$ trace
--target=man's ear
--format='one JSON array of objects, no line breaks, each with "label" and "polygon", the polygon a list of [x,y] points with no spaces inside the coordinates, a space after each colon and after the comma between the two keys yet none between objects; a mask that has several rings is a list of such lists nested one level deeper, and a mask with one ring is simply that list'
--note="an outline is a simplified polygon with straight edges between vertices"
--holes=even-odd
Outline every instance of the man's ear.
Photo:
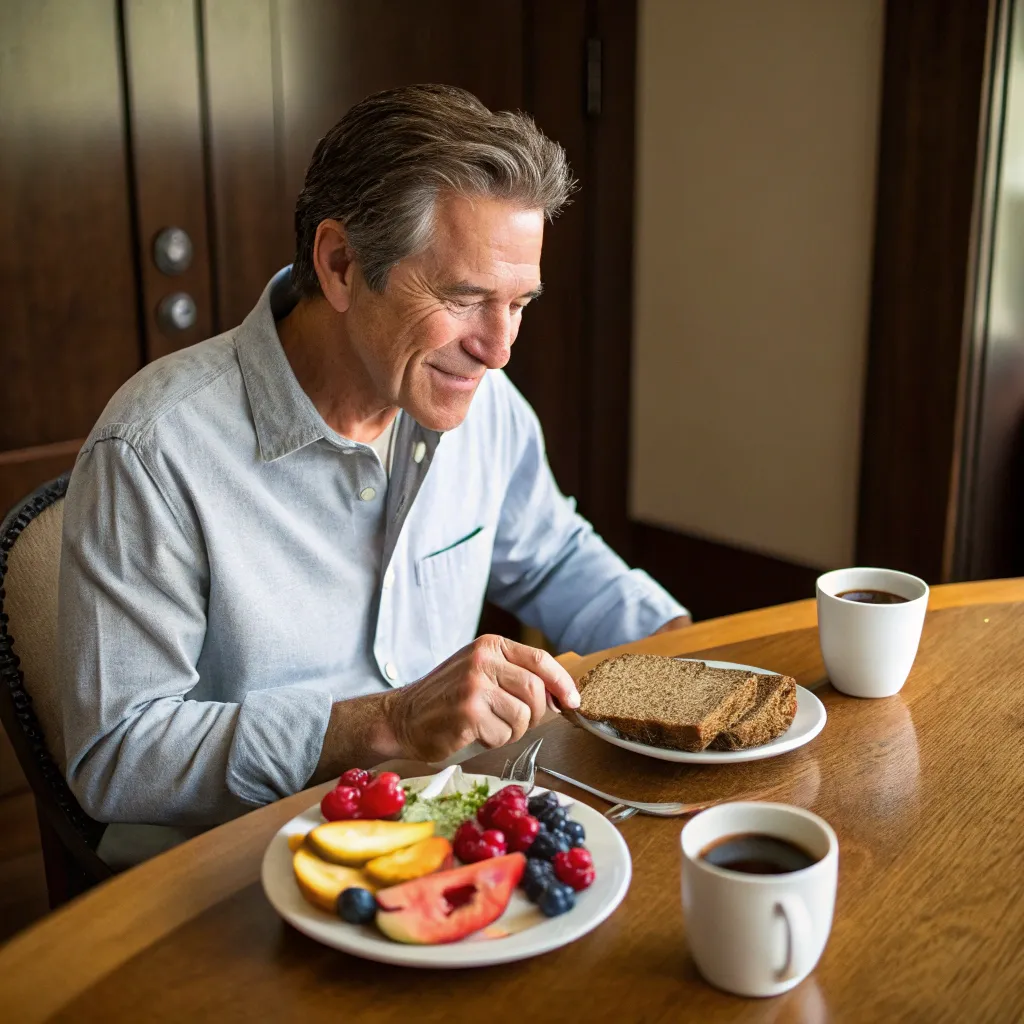
[{"label": "man's ear", "polygon": [[341,222],[331,219],[325,219],[318,224],[313,247],[313,263],[324,297],[338,313],[347,312],[352,300],[352,287],[355,275],[355,260],[349,244],[345,227]]}]

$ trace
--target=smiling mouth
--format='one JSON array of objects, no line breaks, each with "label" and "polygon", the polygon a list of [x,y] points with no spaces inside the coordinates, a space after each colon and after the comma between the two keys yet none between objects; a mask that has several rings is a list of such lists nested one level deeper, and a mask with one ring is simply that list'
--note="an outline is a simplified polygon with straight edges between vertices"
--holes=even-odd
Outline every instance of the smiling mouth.
[{"label": "smiling mouth", "polygon": [[426,364],[433,370],[452,383],[457,385],[468,386],[477,384],[482,379],[482,375],[468,376],[458,374],[444,370],[431,364]]}]

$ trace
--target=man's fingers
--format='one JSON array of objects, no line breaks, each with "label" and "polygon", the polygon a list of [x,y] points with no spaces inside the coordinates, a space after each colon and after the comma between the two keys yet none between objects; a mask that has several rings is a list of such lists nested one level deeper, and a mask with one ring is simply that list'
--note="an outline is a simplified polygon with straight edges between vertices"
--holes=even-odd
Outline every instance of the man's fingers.
[{"label": "man's fingers", "polygon": [[555,660],[548,652],[506,639],[503,644],[503,650],[507,661],[526,669],[540,678],[546,688],[562,706],[572,709],[579,708],[580,698],[574,682],[568,671]]},{"label": "man's fingers", "polygon": [[533,727],[541,723],[547,710],[547,690],[542,680],[532,672],[505,660],[497,673],[497,681],[502,690],[522,702],[527,707],[529,718],[528,726]]},{"label": "man's fingers", "polygon": [[532,712],[530,705],[504,689],[496,688],[490,692],[488,698],[493,715],[511,730],[511,735],[503,742],[514,742],[521,738],[531,726]]},{"label": "man's fingers", "polygon": [[480,709],[474,716],[474,727],[478,741],[484,746],[491,749],[513,742],[525,733],[526,727],[522,724],[529,721],[529,712],[525,705],[499,689],[493,689],[487,698],[485,707]]}]

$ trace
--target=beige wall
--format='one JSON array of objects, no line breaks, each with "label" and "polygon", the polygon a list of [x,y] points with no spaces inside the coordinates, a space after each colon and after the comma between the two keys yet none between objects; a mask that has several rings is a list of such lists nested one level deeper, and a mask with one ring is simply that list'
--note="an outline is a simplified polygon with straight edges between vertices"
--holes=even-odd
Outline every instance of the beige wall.
[{"label": "beige wall", "polygon": [[640,0],[637,211],[631,509],[635,518],[815,566],[839,566],[853,561],[861,408],[868,312],[884,0]]}]

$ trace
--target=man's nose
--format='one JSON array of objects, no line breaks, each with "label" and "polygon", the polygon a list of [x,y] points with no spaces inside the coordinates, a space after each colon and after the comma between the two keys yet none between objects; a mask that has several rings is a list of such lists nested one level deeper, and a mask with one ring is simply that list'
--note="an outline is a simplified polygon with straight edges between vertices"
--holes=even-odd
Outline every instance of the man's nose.
[{"label": "man's nose", "polygon": [[472,355],[490,369],[499,369],[505,366],[509,360],[511,347],[515,339],[516,332],[511,310],[498,308],[490,311],[484,322],[466,347]]}]

